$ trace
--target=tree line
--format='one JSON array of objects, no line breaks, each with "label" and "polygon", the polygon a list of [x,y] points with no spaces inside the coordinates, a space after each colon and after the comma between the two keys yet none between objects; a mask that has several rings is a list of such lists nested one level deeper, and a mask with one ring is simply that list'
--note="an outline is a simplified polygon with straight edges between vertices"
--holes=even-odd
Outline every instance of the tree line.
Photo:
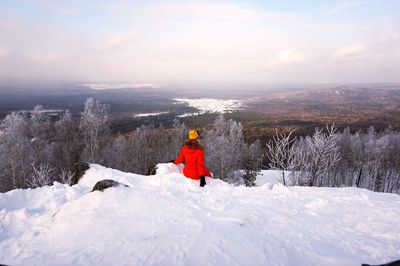
[{"label": "tree line", "polygon": [[352,134],[347,126],[342,132],[337,132],[336,127],[332,126],[323,130],[317,128],[311,136],[290,139],[290,134],[277,134],[275,138],[267,144],[269,161],[269,166],[274,169],[286,169],[282,173],[282,179],[285,183],[285,172],[289,176],[288,185],[336,187],[359,187],[379,192],[400,193],[400,133],[388,128],[381,132],[377,132],[372,125],[366,133],[358,132]]},{"label": "tree line", "polygon": [[[200,130],[201,136],[200,141],[205,145],[206,163],[216,177],[235,185],[254,186],[257,175],[261,169],[279,169],[282,173],[282,182],[286,185],[319,186],[339,187],[344,186],[354,186],[382,192],[400,192],[400,134],[389,128],[383,132],[377,133],[372,126],[367,133],[359,132],[352,134],[348,128],[339,133],[334,126],[316,130],[311,136],[295,137],[293,132],[286,134],[279,133],[267,143],[260,142],[248,143],[244,141],[242,124],[233,120],[226,120],[223,115],[219,115],[211,126]],[[108,106],[90,98],[85,102],[79,121],[75,121],[68,110],[54,123],[40,105],[36,106],[32,112],[14,112],[6,116],[0,123],[0,191],[6,191],[17,188],[32,188],[50,184],[55,181],[69,183],[75,163],[81,161],[100,164],[127,172],[146,174],[150,168],[158,163],[168,162],[176,157],[186,137],[188,129],[180,121],[175,121],[172,127],[141,126],[127,135],[112,135],[109,124]]]}]

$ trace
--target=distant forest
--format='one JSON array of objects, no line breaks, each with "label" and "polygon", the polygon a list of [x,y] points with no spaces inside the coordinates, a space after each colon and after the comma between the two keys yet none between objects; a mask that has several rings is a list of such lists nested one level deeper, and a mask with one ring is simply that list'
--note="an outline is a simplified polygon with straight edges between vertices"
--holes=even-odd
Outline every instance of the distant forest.
[{"label": "distant forest", "polygon": [[[212,125],[200,128],[201,140],[205,147],[206,163],[215,177],[235,185],[254,186],[257,173],[262,169],[282,169],[282,182],[286,185],[343,187],[354,186],[381,192],[400,193],[400,133],[389,127],[378,132],[371,126],[367,132],[351,133],[349,127],[339,132],[333,124],[323,128],[316,128],[312,135],[296,137],[296,131],[287,132],[278,130],[272,139],[246,142],[242,124],[232,119],[227,119],[222,115],[218,115]],[[54,122],[39,104],[30,112],[14,112],[6,116],[0,123],[0,188],[2,192],[17,188],[33,188],[51,184],[55,181],[69,183],[74,170],[75,163],[82,161],[99,164],[128,172],[146,174],[151,166],[175,159],[185,139],[189,128],[177,120],[171,126],[142,126],[124,135],[112,133],[110,127],[109,106],[91,98],[87,98],[79,120],[73,118],[68,110]]]}]

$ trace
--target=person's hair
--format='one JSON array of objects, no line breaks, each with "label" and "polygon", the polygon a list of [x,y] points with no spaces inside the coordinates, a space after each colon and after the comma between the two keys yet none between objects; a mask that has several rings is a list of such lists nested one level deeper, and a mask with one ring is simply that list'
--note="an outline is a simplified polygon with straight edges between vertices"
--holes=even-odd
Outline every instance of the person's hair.
[{"label": "person's hair", "polygon": [[184,146],[188,146],[191,149],[204,149],[203,145],[200,143],[198,139],[192,140],[187,139],[184,143]]}]

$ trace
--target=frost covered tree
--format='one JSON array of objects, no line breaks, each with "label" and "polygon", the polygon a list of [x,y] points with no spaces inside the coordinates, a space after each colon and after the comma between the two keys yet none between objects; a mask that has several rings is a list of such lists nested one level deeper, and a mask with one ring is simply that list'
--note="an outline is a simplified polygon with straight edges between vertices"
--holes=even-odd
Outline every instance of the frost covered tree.
[{"label": "frost covered tree", "polygon": [[[399,162],[400,144],[399,139],[400,133],[394,132],[389,128],[383,132],[379,133],[371,126],[366,133],[358,132],[350,136],[350,150],[348,150],[349,155],[343,157],[338,166],[342,168],[349,168],[348,172],[343,170],[339,174],[346,177],[341,178],[350,181],[339,183],[339,185],[363,187],[376,191],[385,192],[393,192],[398,191],[399,171]],[[338,143],[341,150],[346,149],[342,146],[349,146],[347,141],[341,140],[348,138],[346,130],[341,134],[339,134],[339,139]],[[342,161],[346,161],[345,165]]]},{"label": "frost covered tree", "polygon": [[105,148],[105,150],[108,156],[105,159],[104,163],[106,166],[124,171],[129,171],[129,161],[127,151],[128,147],[127,143],[127,139],[123,136],[122,135],[118,135],[114,140],[113,142],[109,144],[110,145]]},{"label": "frost covered tree", "polygon": [[154,146],[155,140],[155,134],[153,134],[152,130],[155,127],[149,127],[143,126],[136,129],[127,139],[126,149],[127,159],[129,167],[128,168],[130,172],[141,174],[145,174],[147,170],[152,164],[157,163],[155,160]]},{"label": "frost covered tree", "polygon": [[59,174],[65,173],[71,170],[74,163],[79,160],[80,150],[80,146],[77,140],[77,127],[72,118],[72,114],[67,109],[59,120],[55,122],[55,143],[54,154],[56,163],[54,164],[57,166]]},{"label": "frost covered tree", "polygon": [[182,123],[178,122],[180,121],[176,119],[174,121],[171,133],[171,139],[173,147],[173,151],[172,158],[176,158],[177,157],[184,142],[186,138],[186,126]]},{"label": "frost covered tree", "polygon": [[140,174],[144,174],[146,170],[145,169],[146,165],[144,165],[144,162],[148,160],[148,149],[144,149],[145,142],[146,138],[143,134],[142,129],[136,129],[136,130],[133,134],[128,137],[127,142],[127,152],[128,156],[127,158],[129,166],[129,171],[132,172]]},{"label": "frost covered tree", "polygon": [[[350,151],[352,156],[351,160],[349,163],[354,170],[354,174],[353,174],[348,178],[352,180],[346,184],[350,186],[356,185],[354,186],[360,187],[362,183],[363,177],[364,172],[363,172],[366,161],[365,149],[365,145],[362,140],[359,133],[357,132],[350,137],[350,145],[351,151]],[[345,146],[348,143],[344,143]]]},{"label": "frost covered tree", "polygon": [[83,153],[81,159],[90,162],[95,163],[95,162],[99,163],[102,161],[101,150],[104,144],[109,136],[110,129],[108,123],[108,105],[100,103],[92,98],[88,98],[85,103],[84,110],[81,114],[81,117],[79,127],[83,142],[84,146]]},{"label": "frost covered tree", "polygon": [[292,137],[293,131],[292,131],[287,134],[279,133],[276,129],[276,134],[267,144],[267,151],[266,155],[269,160],[269,168],[277,170],[281,170],[282,175],[281,176],[282,182],[285,186],[287,184],[285,176],[285,171],[293,171],[296,167],[296,163],[299,163],[295,159],[295,155],[294,148],[293,144],[296,139]]},{"label": "frost covered tree", "polygon": [[386,158],[385,162],[386,166],[385,181],[381,191],[391,193],[395,192],[400,193],[400,155],[399,157],[400,151],[400,134],[396,133],[389,129],[386,133],[389,137],[389,142],[388,146],[386,150]]},{"label": "frost covered tree", "polygon": [[341,160],[331,169],[327,179],[324,182],[324,186],[336,187],[341,186],[350,186],[355,185],[355,180],[359,169],[355,162],[356,160],[355,155],[356,155],[353,151],[353,144],[355,144],[354,149],[358,145],[355,138],[353,141],[355,135],[351,134],[349,126],[343,130],[343,133],[336,133],[336,142],[338,147],[338,151],[341,156]]},{"label": "frost covered tree", "polygon": [[247,144],[244,150],[244,159],[243,165],[244,169],[243,180],[245,185],[249,187],[257,185],[256,184],[256,178],[258,174],[259,174],[262,167],[263,158],[263,154],[261,146],[261,142],[258,140],[248,146]]},{"label": "frost covered tree", "polygon": [[[40,105],[36,105],[31,113],[12,113],[5,118],[1,124],[0,149],[1,157],[4,158],[0,163],[2,179],[12,181],[5,187],[12,188],[23,188],[31,186],[35,173],[36,165],[44,165],[53,166],[57,161],[54,155],[55,140],[54,133],[54,128],[49,117]],[[35,167],[31,167],[33,164]]]},{"label": "frost covered tree", "polygon": [[33,156],[33,160],[31,164],[39,165],[40,163],[52,164],[53,159],[53,146],[51,142],[53,138],[53,132],[52,125],[50,121],[50,117],[46,113],[41,105],[34,106],[34,108],[29,119],[29,136],[31,144],[30,147],[31,151],[30,152]]},{"label": "frost covered tree", "polygon": [[179,145],[179,143],[177,143],[176,136],[172,136],[172,131],[163,127],[164,126],[160,126],[150,131],[150,146],[151,152],[154,156],[151,165],[156,164],[160,162],[167,162],[174,158],[175,158],[176,151],[175,147]]},{"label": "frost covered tree", "polygon": [[28,180],[27,182],[29,186],[29,187],[34,188],[40,187],[42,186],[49,185],[53,182],[54,178],[52,175],[53,175],[54,171],[49,165],[41,164],[38,166],[34,166],[36,165],[32,164],[32,168],[33,168],[32,174]]},{"label": "frost covered tree", "polygon": [[71,170],[67,170],[61,169],[61,171],[58,175],[58,179],[61,183],[66,184],[71,184],[71,179],[72,181],[73,174]]},{"label": "frost covered tree", "polygon": [[0,165],[2,169],[0,174],[2,187],[1,190],[5,191],[11,189],[24,187],[25,183],[25,179],[29,172],[30,162],[32,154],[29,149],[30,145],[30,140],[28,136],[28,120],[24,113],[13,112],[6,116],[0,125],[1,134],[0,135],[0,145],[2,156],[2,161]]},{"label": "frost covered tree", "polygon": [[237,181],[234,174],[235,170],[238,170],[242,168],[242,160],[244,145],[242,124],[232,120],[225,120],[224,115],[219,115],[216,119],[211,130],[208,130],[205,135],[206,159],[206,163],[214,174],[215,177],[231,183],[236,183]]},{"label": "frost covered tree", "polygon": [[331,127],[327,127],[326,133],[321,129],[316,128],[312,136],[308,136],[299,140],[295,146],[295,159],[298,166],[298,170],[300,173],[300,179],[305,178],[307,180],[297,180],[297,183],[304,184],[304,183],[309,186],[323,186],[325,181],[330,179],[329,178],[330,171],[340,159],[340,156],[336,142],[336,137],[335,135],[336,129],[333,124]]},{"label": "frost covered tree", "polygon": [[0,193],[3,192],[7,191],[10,187],[11,188],[11,181],[8,177],[6,171],[6,160],[7,162],[5,148],[3,143],[2,142],[1,138],[2,132],[0,127]]},{"label": "frost covered tree", "polygon": [[161,129],[159,127],[158,129],[153,126],[147,127],[143,126],[137,129],[133,137],[132,142],[133,146],[132,146],[134,154],[133,158],[139,173],[145,174],[150,167],[160,162],[166,162],[167,160],[165,153],[162,152],[166,150],[162,147],[167,144],[167,137],[161,133]]},{"label": "frost covered tree", "polygon": [[126,137],[116,137],[113,143],[108,149],[110,155],[118,153],[118,156],[108,156],[107,165],[117,165],[118,169],[129,171],[141,174],[146,174],[149,168],[157,164],[157,163],[168,162],[176,157],[183,143],[184,131],[184,126],[176,122],[172,128],[157,127],[151,126],[142,126],[136,129],[133,133]]},{"label": "frost covered tree", "polygon": [[398,192],[400,187],[399,175],[400,159],[398,155],[400,152],[400,133],[394,132],[389,128],[384,131],[379,133],[371,126],[366,133],[358,132],[351,134],[348,127],[341,133],[336,134],[338,149],[342,159],[330,170],[328,174],[331,178],[324,181],[324,186],[353,186],[365,188],[375,191],[386,192]]},{"label": "frost covered tree", "polygon": [[367,179],[364,178],[364,187],[374,191],[382,191],[386,171],[385,166],[385,162],[387,158],[386,151],[389,145],[389,135],[384,135],[379,137],[377,133],[373,127],[370,127],[364,140],[365,146],[366,161],[365,168]]},{"label": "frost covered tree", "polygon": [[[0,192],[16,188],[34,187],[49,184],[56,180],[69,183],[72,165],[80,159],[101,163],[124,171],[145,174],[150,166],[175,159],[186,137],[186,127],[177,121],[170,127],[143,126],[126,135],[111,135],[107,120],[107,106],[89,98],[86,102],[79,124],[72,119],[72,114],[68,111],[54,124],[41,106],[36,106],[32,112],[11,113],[0,122]],[[294,142],[290,135],[277,134],[267,147],[267,154],[271,168],[292,170],[294,184],[313,186],[355,186],[381,192],[400,193],[400,133],[389,127],[384,131],[378,132],[371,126],[367,132],[351,133],[349,128],[338,134],[333,126],[324,131],[317,128],[312,136],[301,137]],[[248,146],[243,139],[243,130],[241,124],[219,115],[212,127],[204,131],[206,163],[216,177],[233,184],[254,185],[256,175],[261,166],[263,155],[258,141]],[[287,183],[286,175],[283,175],[283,183]]]}]

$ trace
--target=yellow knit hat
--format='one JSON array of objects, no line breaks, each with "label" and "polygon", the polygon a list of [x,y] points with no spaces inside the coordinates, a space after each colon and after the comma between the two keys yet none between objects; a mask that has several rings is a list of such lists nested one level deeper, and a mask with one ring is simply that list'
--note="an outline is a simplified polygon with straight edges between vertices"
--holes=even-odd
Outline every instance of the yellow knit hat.
[{"label": "yellow knit hat", "polygon": [[199,134],[197,131],[198,130],[190,130],[188,136],[189,136],[189,140],[196,140],[198,138]]}]

